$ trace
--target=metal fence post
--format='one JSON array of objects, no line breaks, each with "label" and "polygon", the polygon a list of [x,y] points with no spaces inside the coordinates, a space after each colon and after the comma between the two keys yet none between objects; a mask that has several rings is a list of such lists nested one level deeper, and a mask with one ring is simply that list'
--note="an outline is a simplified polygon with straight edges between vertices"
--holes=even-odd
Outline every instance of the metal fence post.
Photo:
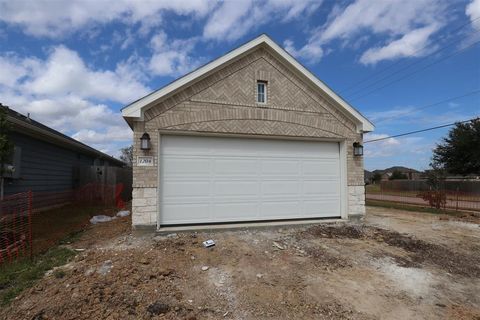
[{"label": "metal fence post", "polygon": [[459,194],[459,188],[457,185],[456,192],[456,211],[458,211]]}]

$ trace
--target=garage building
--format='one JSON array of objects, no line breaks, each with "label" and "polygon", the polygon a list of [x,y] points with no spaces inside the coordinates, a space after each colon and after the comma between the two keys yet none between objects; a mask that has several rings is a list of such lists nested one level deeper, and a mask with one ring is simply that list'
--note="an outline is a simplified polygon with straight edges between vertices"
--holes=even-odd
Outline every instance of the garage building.
[{"label": "garage building", "polygon": [[133,199],[133,224],[135,228],[158,228],[169,226],[281,220],[361,217],[365,212],[362,145],[363,133],[374,130],[373,124],[335,93],[266,35],[262,35],[124,108],[122,114],[134,132]]}]

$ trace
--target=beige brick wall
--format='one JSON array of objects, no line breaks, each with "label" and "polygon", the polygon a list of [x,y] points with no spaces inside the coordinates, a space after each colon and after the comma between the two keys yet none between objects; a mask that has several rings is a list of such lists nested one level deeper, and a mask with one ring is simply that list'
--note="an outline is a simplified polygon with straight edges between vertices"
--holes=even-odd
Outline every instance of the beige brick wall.
[{"label": "beige brick wall", "polygon": [[[196,133],[250,134],[272,136],[328,138],[347,141],[347,169],[349,214],[359,214],[364,212],[364,199],[360,198],[360,188],[363,188],[363,157],[353,157],[353,142],[362,140],[362,135],[357,133],[355,123],[337,108],[331,98],[317,92],[270,54],[267,50],[260,48],[198,82],[192,84],[180,92],[157,104],[145,112],[145,121],[134,123],[134,178],[133,225],[155,224],[158,210],[156,195],[154,200],[149,196],[157,192],[158,176],[158,166],[159,130],[173,132],[178,131]],[[267,105],[256,105],[255,100],[256,80],[267,80]],[[140,136],[145,132],[149,133],[153,149],[146,152],[139,149]],[[136,158],[141,155],[154,156],[154,167],[137,167]]]}]

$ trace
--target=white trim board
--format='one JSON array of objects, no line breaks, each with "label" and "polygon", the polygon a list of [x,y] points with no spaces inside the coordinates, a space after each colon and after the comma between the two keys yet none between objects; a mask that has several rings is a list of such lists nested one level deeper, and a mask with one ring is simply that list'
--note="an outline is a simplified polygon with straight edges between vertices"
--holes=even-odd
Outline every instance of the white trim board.
[{"label": "white trim board", "polygon": [[263,34],[258,37],[233,50],[217,59],[205,65],[182,77],[160,89],[134,102],[122,109],[122,115],[129,124],[136,120],[143,120],[144,112],[154,105],[154,103],[169,96],[194,81],[216,71],[218,69],[225,64],[249,52],[259,46],[264,45],[286,61],[289,65],[312,83],[323,93],[327,95],[333,99],[344,113],[356,121],[358,132],[369,132],[374,130],[374,125],[357,110],[349,104],[303,66],[287,52],[266,35]]}]

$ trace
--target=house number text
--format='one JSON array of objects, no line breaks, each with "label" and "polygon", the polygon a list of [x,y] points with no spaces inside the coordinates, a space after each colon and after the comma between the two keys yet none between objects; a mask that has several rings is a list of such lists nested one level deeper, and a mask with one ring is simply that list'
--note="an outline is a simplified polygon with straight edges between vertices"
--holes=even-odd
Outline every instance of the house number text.
[{"label": "house number text", "polygon": [[140,166],[153,166],[153,157],[151,156],[138,156],[137,159],[137,165]]}]

